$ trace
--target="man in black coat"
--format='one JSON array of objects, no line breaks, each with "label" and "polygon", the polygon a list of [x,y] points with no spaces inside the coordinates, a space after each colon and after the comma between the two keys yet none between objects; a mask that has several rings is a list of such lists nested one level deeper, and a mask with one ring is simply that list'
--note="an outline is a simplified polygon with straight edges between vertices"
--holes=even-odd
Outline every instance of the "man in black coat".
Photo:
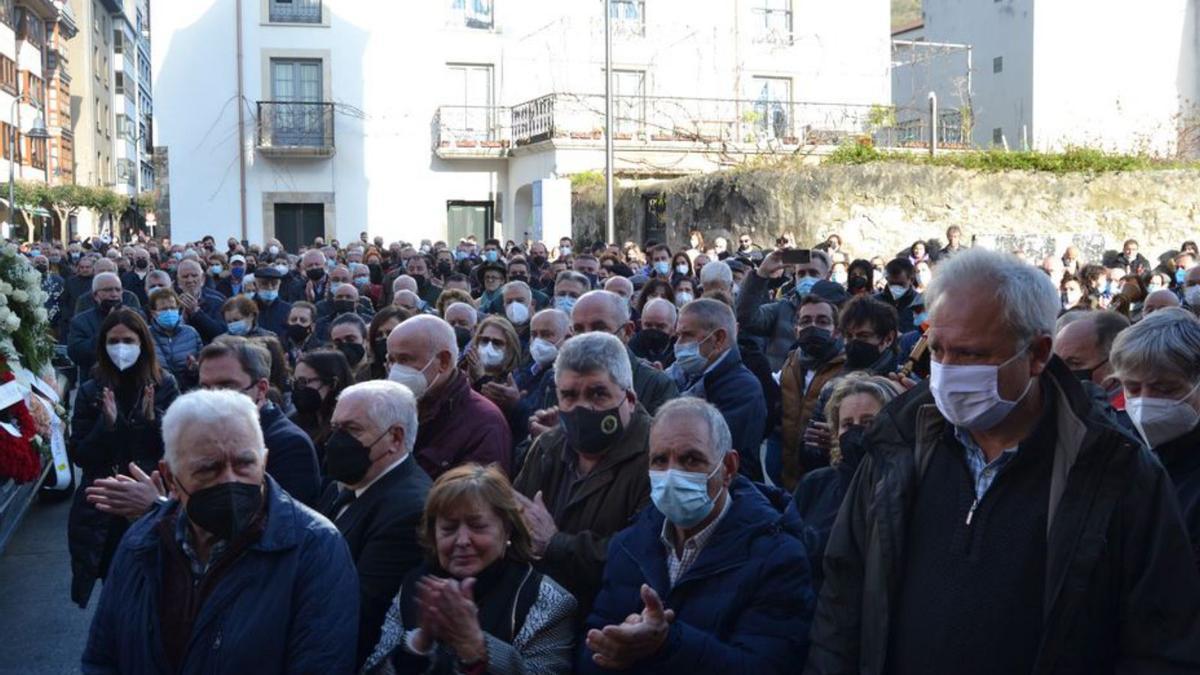
[{"label": "man in black coat", "polygon": [[179,265],[177,271],[177,282],[181,308],[188,324],[195,327],[206,344],[218,336],[228,331],[221,310],[226,298],[217,292],[205,286],[205,277],[200,263],[193,259],[185,259]]},{"label": "man in black coat", "polygon": [[345,389],[340,395],[331,421],[335,430],[326,443],[326,471],[332,480],[317,508],[339,528],[348,544],[359,575],[360,603],[359,638],[355,667],[362,664],[378,640],[383,620],[405,576],[420,564],[423,554],[416,534],[432,480],[411,456],[418,427],[415,397],[402,385],[387,380],[366,382]]},{"label": "man in black coat", "polygon": [[259,314],[257,324],[259,328],[273,332],[282,339],[287,335],[287,321],[292,305],[280,297],[280,290],[285,274],[273,266],[267,265],[258,268],[255,273],[255,277],[257,288],[255,299],[259,309]]},{"label": "man in black coat", "polygon": [[80,372],[80,384],[90,379],[90,371],[97,358],[97,342],[102,323],[111,311],[121,306],[123,290],[119,277],[113,272],[104,272],[92,277],[92,297],[96,306],[73,317],[70,322],[68,332],[68,354]]},{"label": "man in black coat", "polygon": [[308,506],[315,504],[320,492],[320,477],[315,449],[309,436],[287,418],[267,397],[269,387],[270,355],[265,348],[245,340],[210,344],[201,351],[199,359],[199,379],[201,388],[229,389],[242,392],[251,397],[259,407],[260,422],[268,452],[266,470],[289,495]]}]

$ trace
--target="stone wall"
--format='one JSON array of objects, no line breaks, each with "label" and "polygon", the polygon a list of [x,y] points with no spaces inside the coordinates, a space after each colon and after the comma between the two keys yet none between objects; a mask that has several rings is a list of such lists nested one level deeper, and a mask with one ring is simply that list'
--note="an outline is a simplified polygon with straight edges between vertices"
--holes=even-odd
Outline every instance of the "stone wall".
[{"label": "stone wall", "polygon": [[[617,206],[618,238],[641,241],[655,235],[676,247],[685,241],[690,228],[700,229],[707,239],[750,232],[758,244],[769,245],[782,233],[792,234],[801,245],[817,243],[837,231],[852,252],[865,255],[896,253],[918,239],[941,240],[948,225],[961,225],[968,241],[1025,251],[1030,257],[1044,255],[1073,243],[1092,251],[1119,248],[1125,238],[1137,238],[1147,256],[1178,247],[1183,240],[1200,238],[1200,171],[1151,171],[1124,173],[1059,175],[1030,172],[986,173],[951,168],[875,162],[859,166],[836,165],[737,170],[620,188]],[[573,226],[576,237],[587,242],[600,238],[604,222],[603,191],[574,195]],[[664,229],[652,232],[655,212]]]}]

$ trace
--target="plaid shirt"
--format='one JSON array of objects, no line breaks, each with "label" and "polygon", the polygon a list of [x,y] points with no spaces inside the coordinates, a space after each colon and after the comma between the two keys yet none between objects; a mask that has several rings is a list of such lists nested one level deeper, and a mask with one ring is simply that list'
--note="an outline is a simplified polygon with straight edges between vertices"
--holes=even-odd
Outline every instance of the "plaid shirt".
[{"label": "plaid shirt", "polygon": [[201,562],[192,543],[193,533],[186,515],[181,506],[177,519],[175,535],[176,540],[188,561],[192,577],[193,584],[199,584],[208,571],[212,568],[229,547],[229,542],[224,540],[217,540],[212,544],[207,562]]},{"label": "plaid shirt", "polygon": [[956,438],[964,448],[967,466],[973,478],[976,504],[981,500],[1003,469],[1015,456],[1018,450],[1018,446],[1005,449],[996,459],[988,463],[982,449],[972,438],[969,431],[959,427],[955,427],[954,432]]},{"label": "plaid shirt", "polygon": [[673,525],[669,520],[665,520],[660,536],[660,540],[667,551],[667,560],[670,583],[673,587],[677,581],[694,563],[705,545],[715,532],[719,523],[727,513],[730,507],[732,499],[731,493],[727,493],[724,505],[720,513],[709,525],[689,539],[685,541],[682,547],[682,555],[677,556],[672,529]]}]

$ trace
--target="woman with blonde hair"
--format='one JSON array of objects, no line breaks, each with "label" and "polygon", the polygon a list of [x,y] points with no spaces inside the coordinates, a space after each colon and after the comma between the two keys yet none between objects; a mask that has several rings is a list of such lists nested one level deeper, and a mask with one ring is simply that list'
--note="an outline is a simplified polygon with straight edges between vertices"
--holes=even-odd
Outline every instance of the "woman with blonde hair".
[{"label": "woman with blonde hair", "polygon": [[468,464],[451,469],[439,477],[430,490],[418,534],[428,562],[407,575],[382,627],[381,638],[362,669],[368,673],[453,673],[457,672],[520,673],[570,673],[577,600],[555,582],[532,568],[532,540],[511,485],[499,467]]}]

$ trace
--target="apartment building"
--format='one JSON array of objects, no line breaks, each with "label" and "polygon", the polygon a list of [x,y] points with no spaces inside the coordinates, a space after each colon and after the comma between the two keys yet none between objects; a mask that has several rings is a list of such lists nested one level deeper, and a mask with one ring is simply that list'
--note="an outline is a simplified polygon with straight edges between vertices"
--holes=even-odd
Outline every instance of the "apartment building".
[{"label": "apartment building", "polygon": [[[1167,155],[1200,153],[1200,12],[1194,0],[1158,0],[1136,4],[1117,0],[923,0],[923,24],[905,29],[896,38],[936,43],[960,43],[972,46],[971,93],[972,139],[976,146],[1002,146],[1014,149],[1060,150],[1073,144],[1113,151]],[[928,87],[945,99],[961,99],[962,66],[935,73]],[[906,87],[898,86],[893,90],[899,98]]]},{"label": "apartment building", "polygon": [[[153,12],[153,68],[156,103],[155,143],[169,159],[171,230],[176,239],[231,235],[256,241],[275,236],[292,246],[318,235],[349,240],[365,229],[390,239],[456,239],[465,235],[554,239],[571,231],[571,175],[604,169],[604,2],[543,3],[532,0],[441,0],[409,3],[344,0],[155,0]],[[616,171],[623,180],[669,177],[733,166],[755,156],[813,151],[871,131],[871,110],[890,102],[888,1],[832,3],[821,0],[740,0],[715,4],[681,0],[614,0],[612,4]]]},{"label": "apartment building", "polygon": [[[79,185],[112,187],[115,182],[114,107],[114,84],[113,15],[122,11],[121,0],[70,0],[70,5],[80,27],[78,35],[70,43],[69,55],[72,71],[72,117],[75,122],[75,180]],[[92,223],[80,222],[81,231],[87,233],[94,232]]]}]

